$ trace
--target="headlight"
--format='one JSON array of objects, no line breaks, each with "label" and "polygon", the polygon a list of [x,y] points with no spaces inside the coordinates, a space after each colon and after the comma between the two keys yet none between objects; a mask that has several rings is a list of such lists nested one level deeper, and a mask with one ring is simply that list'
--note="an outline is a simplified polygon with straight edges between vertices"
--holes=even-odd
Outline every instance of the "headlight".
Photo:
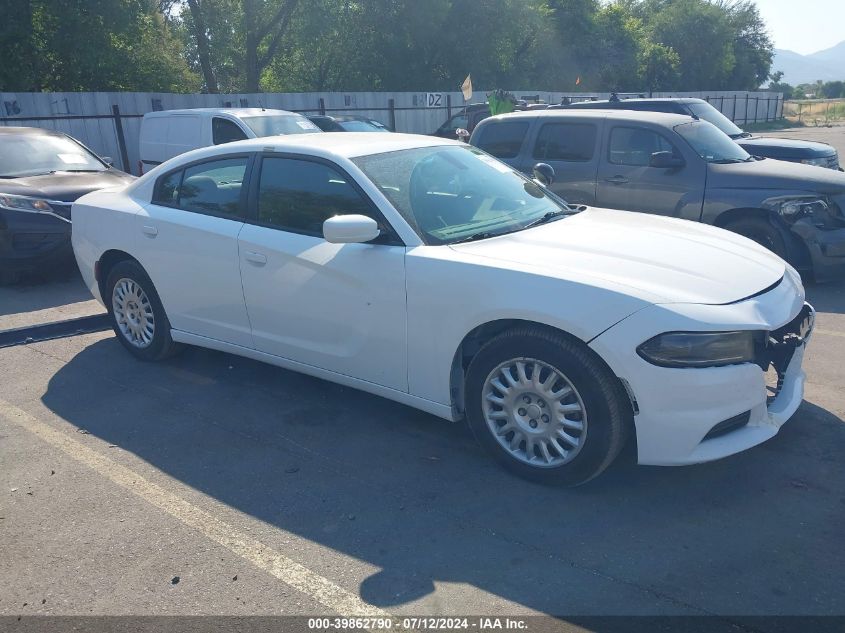
[{"label": "headlight", "polygon": [[776,212],[782,216],[784,220],[791,224],[804,217],[809,217],[815,223],[823,225],[828,215],[829,206],[828,202],[825,198],[818,196],[806,196],[804,197],[786,197],[774,198],[764,201],[763,206]]},{"label": "headlight", "polygon": [[27,213],[47,214],[69,223],[71,221],[55,212],[49,200],[26,196],[0,193],[0,208]]},{"label": "headlight", "polygon": [[732,331],[730,332],[670,332],[658,335],[640,345],[637,349],[637,353],[648,362],[663,367],[716,367],[754,361],[754,347],[755,331]]},{"label": "headlight", "polygon": [[801,159],[801,163],[814,166],[827,167],[829,163],[829,157],[820,157],[818,158]]}]

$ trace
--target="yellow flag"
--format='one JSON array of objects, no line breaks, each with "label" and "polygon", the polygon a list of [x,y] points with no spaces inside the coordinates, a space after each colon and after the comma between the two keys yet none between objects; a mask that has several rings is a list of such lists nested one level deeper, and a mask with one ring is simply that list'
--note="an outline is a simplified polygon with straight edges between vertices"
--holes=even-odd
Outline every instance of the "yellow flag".
[{"label": "yellow flag", "polygon": [[461,89],[463,96],[466,101],[470,100],[472,96],[473,90],[471,79],[471,75],[468,75],[462,84]]}]

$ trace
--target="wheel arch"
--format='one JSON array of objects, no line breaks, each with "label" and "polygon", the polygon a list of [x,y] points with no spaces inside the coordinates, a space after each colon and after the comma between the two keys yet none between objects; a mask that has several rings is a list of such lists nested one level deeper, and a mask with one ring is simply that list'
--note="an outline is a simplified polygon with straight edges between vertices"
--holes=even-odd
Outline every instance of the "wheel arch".
[{"label": "wheel arch", "polygon": [[562,329],[540,322],[522,319],[506,318],[485,322],[475,327],[464,336],[454,353],[450,370],[450,399],[454,419],[462,419],[465,414],[465,385],[466,373],[471,361],[482,347],[500,333],[520,327],[530,327],[539,328],[565,337],[578,343],[601,363],[616,380],[621,391],[625,396],[624,400],[629,404],[632,418],[636,410],[637,406],[629,389],[603,358],[582,339]]},{"label": "wheel arch", "polygon": [[753,218],[767,221],[780,232],[787,250],[787,260],[800,270],[807,270],[811,268],[811,260],[809,250],[803,240],[793,233],[780,217],[771,211],[757,207],[739,207],[724,211],[715,218],[713,225],[725,229],[734,222],[739,220]]},{"label": "wheel arch", "polygon": [[105,288],[105,284],[112,269],[119,263],[123,261],[131,261],[137,264],[143,269],[143,267],[138,260],[127,252],[117,249],[111,249],[104,252],[100,257],[96,264],[96,279],[102,300],[110,312],[111,301],[106,297]]}]

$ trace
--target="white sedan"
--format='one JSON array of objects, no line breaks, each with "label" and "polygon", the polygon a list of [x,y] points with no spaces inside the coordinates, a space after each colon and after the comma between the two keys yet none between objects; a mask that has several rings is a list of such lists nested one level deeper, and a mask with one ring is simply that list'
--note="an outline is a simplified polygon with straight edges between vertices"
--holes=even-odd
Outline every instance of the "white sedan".
[{"label": "white sedan", "polygon": [[199,345],[255,359],[371,392],[450,420],[466,419],[478,440],[509,468],[530,478],[580,484],[603,472],[633,434],[640,464],[670,465],[703,462],[736,453],[771,438],[801,403],[805,377],[801,364],[814,316],[796,271],[775,255],[741,236],[697,223],[602,209],[570,208],[536,180],[529,180],[477,149],[457,142],[416,135],[327,134],[247,140],[190,152],[159,166],[123,190],[91,193],[74,204],[72,243],[89,290],[108,308],[118,340],[143,361],[164,359],[184,344]]}]

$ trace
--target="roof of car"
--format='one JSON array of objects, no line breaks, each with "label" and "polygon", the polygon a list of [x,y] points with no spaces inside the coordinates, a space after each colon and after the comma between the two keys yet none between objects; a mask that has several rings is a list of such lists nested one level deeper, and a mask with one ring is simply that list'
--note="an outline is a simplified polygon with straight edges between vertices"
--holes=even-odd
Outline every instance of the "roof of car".
[{"label": "roof of car", "polygon": [[0,126],[0,134],[21,135],[29,134],[30,135],[40,135],[61,136],[65,136],[60,132],[43,128],[31,127],[4,126]]},{"label": "roof of car", "polygon": [[575,109],[586,106],[594,107],[603,104],[613,104],[613,107],[618,108],[627,103],[659,103],[664,102],[684,104],[693,103],[701,103],[706,101],[700,98],[684,97],[652,97],[648,98],[629,98],[612,101],[606,99],[600,100],[577,101],[564,104],[554,104],[548,107],[551,109],[566,109],[570,108]]},{"label": "roof of car", "polygon": [[178,109],[149,112],[144,115],[146,117],[155,117],[173,115],[181,115],[202,113],[221,114],[227,114],[239,117],[243,117],[267,115],[294,115],[299,114],[287,110],[260,108],[190,108],[186,109]]},{"label": "roof of car", "polygon": [[322,132],[310,134],[281,135],[248,139],[200,149],[183,154],[169,162],[188,162],[230,152],[259,151],[273,151],[306,154],[325,157],[339,157],[350,158],[367,155],[417,148],[452,145],[468,147],[464,142],[425,135],[395,133],[387,134],[374,134],[370,132]]},{"label": "roof of car", "polygon": [[313,120],[316,119],[325,119],[343,122],[344,121],[363,121],[370,122],[375,120],[373,118],[360,115],[349,114],[339,115],[331,115],[327,114],[323,115],[317,114],[310,114],[306,117]]},{"label": "roof of car", "polygon": [[582,110],[574,109],[549,109],[543,110],[522,111],[494,116],[481,122],[479,126],[484,125],[491,121],[517,119],[546,118],[607,118],[620,120],[657,123],[669,126],[673,126],[690,122],[691,118],[689,115],[646,111],[607,109],[586,109]]}]

